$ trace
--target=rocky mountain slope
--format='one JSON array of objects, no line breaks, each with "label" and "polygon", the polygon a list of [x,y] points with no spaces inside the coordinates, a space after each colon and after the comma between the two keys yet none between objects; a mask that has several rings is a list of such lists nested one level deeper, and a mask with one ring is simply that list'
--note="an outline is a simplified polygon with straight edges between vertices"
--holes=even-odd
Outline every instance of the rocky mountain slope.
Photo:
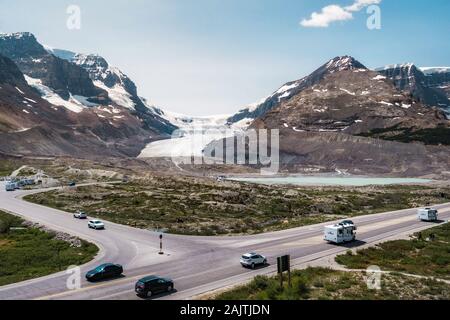
[{"label": "rocky mountain slope", "polygon": [[[51,155],[68,155],[82,157],[95,157],[107,155],[116,156],[137,156],[149,141],[168,137],[176,127],[157,114],[158,110],[148,106],[138,97],[135,84],[118,70],[110,67],[100,57],[94,61],[98,66],[92,63],[94,56],[87,59],[71,61],[59,57],[43,47],[32,34],[26,33],[0,34],[0,54],[2,58],[0,88],[0,128],[3,138],[0,144],[0,152],[15,154]],[[101,73],[97,74],[89,67],[94,65]]]},{"label": "rocky mountain slope", "polygon": [[[434,88],[444,92],[450,101],[450,67],[428,67],[419,69],[423,72],[427,79],[427,84],[432,88]],[[450,105],[450,103],[447,103],[448,108]]]},{"label": "rocky mountain slope", "polygon": [[270,96],[259,103],[254,104],[243,109],[228,119],[228,123],[235,123],[246,119],[253,120],[264,115],[266,113],[279,105],[283,102],[288,100],[302,91],[312,86],[322,80],[326,75],[345,70],[351,70],[366,69],[363,65],[352,57],[348,56],[344,56],[342,57],[337,57],[331,60],[309,75],[299,80],[289,82],[285,84]]},{"label": "rocky mountain slope", "polygon": [[110,99],[119,106],[126,108],[143,120],[146,126],[151,129],[156,129],[169,135],[177,127],[164,117],[164,112],[158,108],[148,105],[147,101],[138,95],[137,87],[133,81],[118,68],[110,66],[104,58],[95,54],[84,54],[76,53],[59,49],[46,48],[49,52],[80,67],[85,70],[96,87],[106,91]]},{"label": "rocky mountain slope", "polygon": [[[402,65],[391,65],[374,70],[387,78],[393,81],[397,88],[402,91],[412,94],[414,98],[425,105],[439,107],[450,116],[450,68],[445,67],[423,68],[418,68],[412,64],[404,64]],[[321,81],[325,76],[340,71],[349,70],[368,69],[352,57],[348,56],[343,56],[334,58],[309,75],[299,80],[289,82],[285,84],[271,95],[259,102],[246,106],[235,114],[228,118],[228,123],[235,123],[240,122],[249,124],[254,120],[264,115],[269,111],[275,108],[295,95]]]},{"label": "rocky mountain slope", "polygon": [[110,102],[105,91],[98,88],[91,82],[87,72],[81,68],[57,57],[47,52],[31,33],[16,33],[14,34],[4,34],[0,35],[0,54],[13,60],[22,72],[24,74],[33,79],[39,79],[43,85],[53,89],[55,93],[65,100],[69,100],[71,96],[81,96],[94,103],[106,105]]},{"label": "rocky mountain slope", "polygon": [[[292,86],[293,93],[287,88],[286,98],[260,116],[251,124],[252,129],[280,129],[280,151],[282,168],[293,171],[312,170],[345,170],[356,174],[367,173],[377,173],[403,175],[417,175],[450,171],[450,163],[447,158],[450,154],[450,148],[441,144],[450,145],[450,123],[441,109],[424,105],[409,92],[399,90],[391,80],[377,72],[368,69],[351,57],[337,57],[321,67],[310,76]],[[306,80],[310,85],[302,85]],[[215,147],[213,143],[209,148]]]},{"label": "rocky mountain slope", "polygon": [[290,129],[295,132],[341,132],[354,135],[370,132],[377,129],[400,128],[434,128],[440,124],[448,125],[445,115],[438,109],[424,106],[410,95],[399,91],[390,80],[376,72],[369,70],[360,64],[358,69],[351,67],[356,63],[346,57],[340,60],[341,68],[337,71],[333,70],[326,72],[323,78],[312,85],[304,89],[254,121],[253,127],[280,128]]},{"label": "rocky mountain slope", "polygon": [[375,70],[377,71],[392,81],[399,90],[411,93],[414,98],[425,105],[438,107],[450,114],[450,102],[449,98],[450,90],[450,69],[442,68],[425,68],[421,69],[410,63],[408,64],[389,65]]},{"label": "rocky mountain slope", "polygon": [[66,108],[54,105],[42,98],[39,91],[29,85],[17,66],[8,58],[0,56],[0,119],[0,152],[7,154],[22,155],[46,155],[71,156],[93,158],[108,156],[135,156],[149,140],[149,131],[142,129],[141,121],[118,107],[109,106],[87,109],[79,113],[73,112]]}]

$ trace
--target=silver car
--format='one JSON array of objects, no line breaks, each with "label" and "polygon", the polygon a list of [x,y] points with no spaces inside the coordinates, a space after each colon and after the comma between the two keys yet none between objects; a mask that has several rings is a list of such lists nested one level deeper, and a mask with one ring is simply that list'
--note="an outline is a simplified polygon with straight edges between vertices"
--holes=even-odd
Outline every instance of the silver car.
[{"label": "silver car", "polygon": [[259,265],[263,265],[267,264],[267,260],[265,256],[252,252],[253,253],[248,253],[241,256],[240,262],[243,267],[249,267],[253,269],[257,266]]},{"label": "silver car", "polygon": [[79,211],[73,215],[75,217],[73,218],[80,219],[87,219],[87,215],[86,213],[82,211]]},{"label": "silver car", "polygon": [[90,220],[88,223],[89,228],[91,228],[97,230],[101,229],[105,229],[105,227],[104,223],[99,220]]}]

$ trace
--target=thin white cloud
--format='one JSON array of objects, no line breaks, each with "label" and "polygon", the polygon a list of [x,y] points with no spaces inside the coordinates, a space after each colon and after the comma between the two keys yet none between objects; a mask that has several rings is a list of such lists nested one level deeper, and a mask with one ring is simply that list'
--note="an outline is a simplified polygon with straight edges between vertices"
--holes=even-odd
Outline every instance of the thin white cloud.
[{"label": "thin white cloud", "polygon": [[344,7],[337,5],[330,5],[325,7],[319,12],[313,12],[309,19],[303,19],[300,23],[303,27],[307,27],[324,28],[328,27],[331,23],[341,21],[347,21],[353,19],[353,12],[357,12],[370,5],[376,4],[380,4],[382,0],[356,0],[352,5]]},{"label": "thin white cloud", "polygon": [[382,0],[357,0],[355,3],[350,6],[346,7],[345,6],[345,10],[353,12],[356,12],[361,10],[369,5],[380,4]]},{"label": "thin white cloud", "polygon": [[344,21],[352,19],[353,17],[352,13],[347,11],[343,8],[337,5],[330,5],[323,8],[320,13],[313,12],[310,19],[305,19],[301,21],[301,25],[305,27],[328,27],[330,23],[338,21]]}]

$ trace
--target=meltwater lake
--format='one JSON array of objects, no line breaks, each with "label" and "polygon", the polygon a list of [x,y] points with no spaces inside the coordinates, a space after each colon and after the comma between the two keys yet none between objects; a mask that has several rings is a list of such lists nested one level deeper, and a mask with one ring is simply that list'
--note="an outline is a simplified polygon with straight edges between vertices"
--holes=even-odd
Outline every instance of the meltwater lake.
[{"label": "meltwater lake", "polygon": [[366,177],[345,176],[341,177],[323,176],[293,176],[289,177],[264,177],[242,178],[229,178],[229,180],[241,182],[245,182],[270,185],[286,185],[309,186],[358,186],[381,185],[412,184],[425,184],[433,181],[433,180],[414,178],[388,178]]}]

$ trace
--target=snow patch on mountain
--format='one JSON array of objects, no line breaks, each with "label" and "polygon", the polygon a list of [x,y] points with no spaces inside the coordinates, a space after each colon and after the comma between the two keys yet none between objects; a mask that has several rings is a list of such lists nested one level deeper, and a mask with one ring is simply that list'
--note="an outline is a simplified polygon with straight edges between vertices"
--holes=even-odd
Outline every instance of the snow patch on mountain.
[{"label": "snow patch on mountain", "polygon": [[57,49],[46,46],[47,51],[62,59],[69,61],[83,68],[87,71],[95,86],[107,92],[110,99],[118,105],[128,109],[135,110],[136,104],[133,100],[133,94],[135,93],[136,89],[129,78],[122,72],[118,68],[110,66],[104,58],[96,54],[83,54],[65,50]]},{"label": "snow patch on mountain", "polygon": [[388,77],[382,75],[378,75],[371,80],[384,80]]},{"label": "snow patch on mountain", "polygon": [[65,108],[73,112],[78,113],[82,112],[89,104],[86,97],[78,96],[73,96],[71,95],[69,100],[67,101],[62,98],[57,94],[50,88],[42,84],[42,81],[39,79],[35,79],[25,75],[25,79],[30,86],[33,87],[39,91],[43,99],[47,100],[50,103],[56,106],[60,106]]},{"label": "snow patch on mountain", "polygon": [[438,73],[450,73],[450,67],[420,67],[419,69],[426,75],[428,75]]},{"label": "snow patch on mountain", "polygon": [[395,69],[412,68],[414,65],[414,63],[405,63],[401,64],[390,64],[383,67],[377,68],[376,67],[375,71],[382,71],[386,70]]},{"label": "snow patch on mountain", "polygon": [[117,84],[113,87],[111,88],[107,87],[104,83],[98,80],[97,80],[93,82],[95,86],[99,87],[99,88],[104,90],[107,91],[109,98],[118,105],[129,109],[134,110],[135,106],[135,104],[132,99],[132,96],[127,92],[123,86]]},{"label": "snow patch on mountain", "polygon": [[342,91],[350,95],[356,96],[355,95],[357,94],[346,89],[340,88],[340,91]]}]

